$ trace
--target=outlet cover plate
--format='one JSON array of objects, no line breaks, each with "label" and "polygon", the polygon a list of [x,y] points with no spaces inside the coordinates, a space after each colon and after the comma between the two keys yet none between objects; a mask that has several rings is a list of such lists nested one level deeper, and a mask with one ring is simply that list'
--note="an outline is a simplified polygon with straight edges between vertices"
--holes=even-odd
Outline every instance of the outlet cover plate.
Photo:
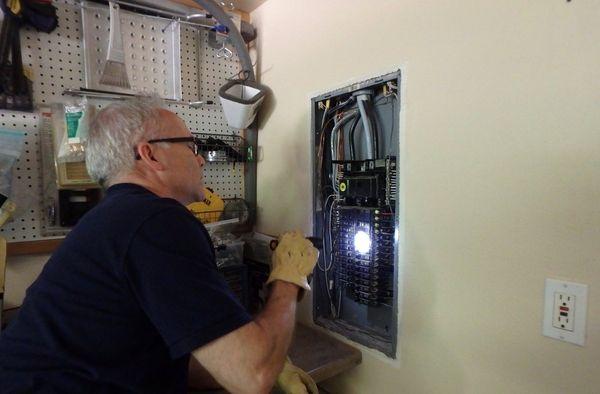
[{"label": "outlet cover plate", "polygon": [[[579,345],[584,347],[585,341],[588,285],[552,279],[546,279],[545,285],[543,335],[556,339]],[[572,322],[572,330],[558,328],[553,325],[556,306],[555,307],[556,294],[571,295],[575,297],[575,304],[571,314]]]}]

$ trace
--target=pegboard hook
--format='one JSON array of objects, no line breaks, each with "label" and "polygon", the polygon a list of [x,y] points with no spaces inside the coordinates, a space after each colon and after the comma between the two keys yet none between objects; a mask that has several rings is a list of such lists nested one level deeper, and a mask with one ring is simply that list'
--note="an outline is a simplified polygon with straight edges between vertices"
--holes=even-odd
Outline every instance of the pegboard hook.
[{"label": "pegboard hook", "polygon": [[217,58],[220,58],[224,57],[228,59],[232,57],[233,56],[233,52],[229,49],[226,46],[226,44],[227,40],[224,40],[220,49],[218,49],[216,54]]}]

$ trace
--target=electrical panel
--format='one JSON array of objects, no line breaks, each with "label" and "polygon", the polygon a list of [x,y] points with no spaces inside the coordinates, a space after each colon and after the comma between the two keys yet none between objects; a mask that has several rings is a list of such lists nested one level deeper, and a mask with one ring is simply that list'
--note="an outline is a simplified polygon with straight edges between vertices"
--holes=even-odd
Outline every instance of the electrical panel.
[{"label": "electrical panel", "polygon": [[398,233],[398,191],[400,84],[400,70],[386,75],[367,80],[312,98],[311,103],[311,116],[313,144],[313,207],[315,236],[323,238],[323,247],[314,278],[313,316],[317,324],[395,358],[397,333]]}]

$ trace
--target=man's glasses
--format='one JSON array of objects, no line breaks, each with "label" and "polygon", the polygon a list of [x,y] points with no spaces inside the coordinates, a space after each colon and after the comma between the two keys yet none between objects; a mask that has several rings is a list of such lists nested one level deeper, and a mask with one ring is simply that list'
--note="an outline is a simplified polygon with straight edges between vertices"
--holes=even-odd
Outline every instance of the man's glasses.
[{"label": "man's glasses", "polygon": [[[201,142],[199,138],[191,136],[192,137],[175,137],[171,138],[153,139],[146,142],[150,144],[162,142],[171,143],[182,143],[180,142],[186,143],[195,156],[198,156],[200,152],[200,146]],[[135,155],[136,160],[142,159],[136,151],[136,157]]]}]

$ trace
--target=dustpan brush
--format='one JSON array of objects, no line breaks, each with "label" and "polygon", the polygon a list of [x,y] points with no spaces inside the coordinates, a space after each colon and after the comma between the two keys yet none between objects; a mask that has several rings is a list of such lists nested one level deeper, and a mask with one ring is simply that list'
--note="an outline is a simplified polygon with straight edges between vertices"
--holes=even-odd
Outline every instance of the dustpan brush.
[{"label": "dustpan brush", "polygon": [[127,74],[120,26],[119,5],[109,1],[110,32],[107,59],[104,66],[100,80],[101,84],[130,89],[130,85]]}]

